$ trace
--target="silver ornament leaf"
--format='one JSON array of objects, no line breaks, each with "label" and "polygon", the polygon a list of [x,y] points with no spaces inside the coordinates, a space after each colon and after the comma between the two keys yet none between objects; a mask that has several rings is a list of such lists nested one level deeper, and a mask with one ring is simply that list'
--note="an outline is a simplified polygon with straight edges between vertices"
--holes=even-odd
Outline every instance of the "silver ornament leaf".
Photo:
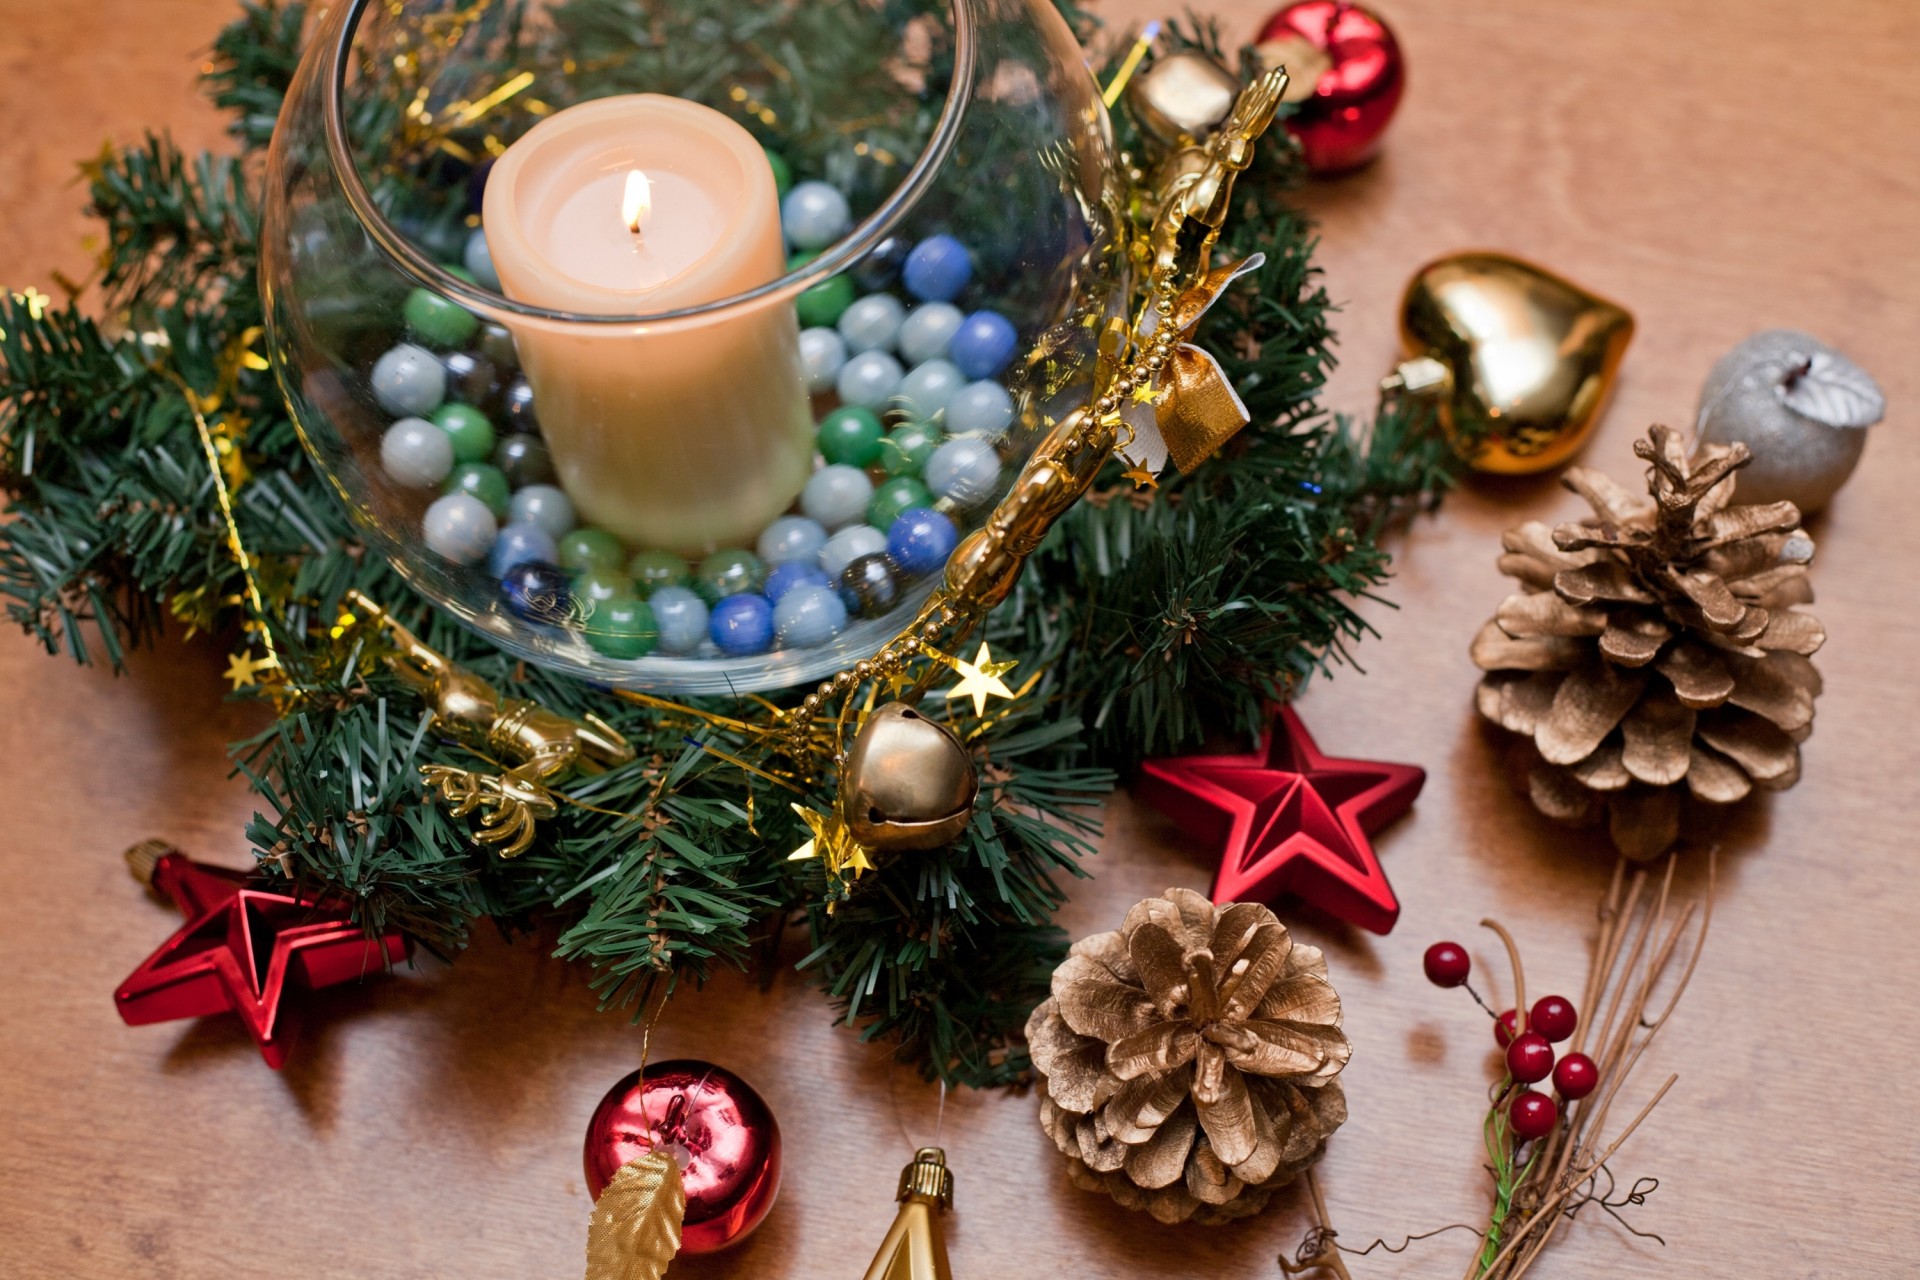
[{"label": "silver ornament leaf", "polygon": [[1775,384],[1775,394],[1790,409],[1827,426],[1837,428],[1864,428],[1879,422],[1885,413],[1885,396],[1869,373],[1843,356],[1825,351],[1812,353],[1792,363]]}]

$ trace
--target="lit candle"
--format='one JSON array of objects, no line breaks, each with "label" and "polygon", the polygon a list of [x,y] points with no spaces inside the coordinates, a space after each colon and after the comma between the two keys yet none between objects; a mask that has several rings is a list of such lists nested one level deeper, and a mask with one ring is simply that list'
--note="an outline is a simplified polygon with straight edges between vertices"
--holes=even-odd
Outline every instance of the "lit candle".
[{"label": "lit candle", "polygon": [[[792,301],[772,298],[689,318],[614,324],[565,323],[518,316],[511,325],[555,468],[584,522],[608,529],[634,545],[697,552],[747,543],[797,496],[811,466],[812,432]],[[764,151],[744,128],[716,111],[683,99],[647,94],[604,98],[569,108],[537,124],[497,161],[487,183],[483,212],[487,242],[505,294],[517,302],[588,315],[649,315],[715,302],[769,283],[785,271],[776,184]]]}]

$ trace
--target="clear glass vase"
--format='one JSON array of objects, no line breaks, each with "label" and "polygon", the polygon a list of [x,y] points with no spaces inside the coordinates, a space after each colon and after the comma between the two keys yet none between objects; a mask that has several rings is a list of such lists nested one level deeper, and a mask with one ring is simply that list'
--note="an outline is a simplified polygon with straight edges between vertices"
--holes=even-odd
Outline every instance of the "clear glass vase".
[{"label": "clear glass vase", "polygon": [[421,592],[519,657],[611,685],[689,694],[769,689],[816,679],[879,647],[925,599],[956,539],[976,527],[1053,421],[1084,400],[1102,319],[1126,310],[1124,199],[1099,89],[1053,0],[673,4],[668,0],[428,3],[349,0],[320,19],[286,99],[271,150],[262,271],[271,355],[301,437],[377,549]]}]

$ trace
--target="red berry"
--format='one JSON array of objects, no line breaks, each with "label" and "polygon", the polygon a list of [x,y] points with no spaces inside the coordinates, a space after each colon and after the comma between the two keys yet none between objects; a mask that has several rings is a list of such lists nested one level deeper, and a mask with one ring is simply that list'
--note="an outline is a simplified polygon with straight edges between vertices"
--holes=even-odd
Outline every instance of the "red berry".
[{"label": "red berry", "polygon": [[1425,951],[1423,961],[1426,978],[1435,985],[1444,988],[1458,987],[1466,982],[1470,974],[1471,962],[1466,950],[1457,942],[1443,941],[1434,944]]},{"label": "red berry", "polygon": [[1590,1057],[1582,1053],[1570,1053],[1558,1061],[1553,1070],[1554,1085],[1560,1095],[1570,1101],[1582,1099],[1592,1093],[1600,1082],[1597,1067]]},{"label": "red berry", "polygon": [[1494,1035],[1498,1046],[1504,1050],[1510,1045],[1516,1033],[1518,1024],[1517,1011],[1510,1009],[1496,1019],[1494,1025]]},{"label": "red berry", "polygon": [[1509,1072],[1519,1082],[1531,1084],[1547,1078],[1554,1068],[1555,1052],[1546,1038],[1538,1032],[1528,1030],[1512,1040],[1505,1053]]},{"label": "red berry", "polygon": [[1512,1130],[1517,1138],[1529,1141],[1543,1138],[1552,1131],[1558,1119],[1558,1108],[1551,1098],[1537,1091],[1527,1090],[1518,1093],[1509,1104],[1509,1117]]},{"label": "red berry", "polygon": [[1558,1043],[1564,1041],[1572,1035],[1577,1026],[1578,1016],[1572,1003],[1562,996],[1551,995],[1542,998],[1533,1005],[1529,1020],[1529,1027],[1541,1033],[1549,1042]]}]

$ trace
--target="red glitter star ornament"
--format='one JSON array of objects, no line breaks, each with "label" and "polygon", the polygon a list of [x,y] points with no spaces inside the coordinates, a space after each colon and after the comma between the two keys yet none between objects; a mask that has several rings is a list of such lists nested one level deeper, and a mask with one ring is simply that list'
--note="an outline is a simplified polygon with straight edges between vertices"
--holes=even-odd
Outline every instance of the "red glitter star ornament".
[{"label": "red glitter star ornament", "polygon": [[1210,894],[1215,903],[1242,901],[1268,902],[1289,893],[1343,920],[1380,934],[1391,931],[1400,908],[1368,838],[1407,810],[1425,783],[1425,771],[1417,766],[1330,758],[1320,752],[1292,707],[1282,707],[1260,752],[1252,755],[1194,756],[1144,762],[1134,793],[1196,833],[1225,839],[1225,851]]},{"label": "red glitter star ornament", "polygon": [[188,921],[128,977],[115,992],[116,1007],[126,1024],[139,1025],[231,1011],[240,1015],[271,1068],[284,1065],[298,1029],[298,1004],[287,999],[289,991],[317,989],[380,973],[407,956],[407,942],[396,930],[372,939],[335,904],[264,889],[244,873],[198,863],[153,841],[127,851],[135,875],[175,902]]}]

